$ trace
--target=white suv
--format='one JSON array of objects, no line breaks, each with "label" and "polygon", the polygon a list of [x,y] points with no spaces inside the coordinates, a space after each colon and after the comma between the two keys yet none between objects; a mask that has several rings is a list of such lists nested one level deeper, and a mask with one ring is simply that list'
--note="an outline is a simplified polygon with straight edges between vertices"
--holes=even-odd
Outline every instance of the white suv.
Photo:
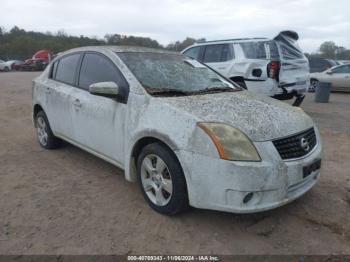
[{"label": "white suv", "polygon": [[244,88],[283,100],[291,99],[296,95],[295,105],[300,105],[308,88],[309,82],[309,64],[307,59],[298,46],[297,41],[299,37],[296,32],[288,31],[283,31],[273,39],[261,38],[249,38],[212,41],[197,43],[183,50],[182,53],[188,56],[206,64],[224,76],[239,84]]}]

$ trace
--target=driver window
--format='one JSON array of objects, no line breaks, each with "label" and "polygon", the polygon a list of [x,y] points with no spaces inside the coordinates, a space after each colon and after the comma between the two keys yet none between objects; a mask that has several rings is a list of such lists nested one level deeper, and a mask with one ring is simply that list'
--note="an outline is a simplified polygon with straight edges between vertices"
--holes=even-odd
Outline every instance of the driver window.
[{"label": "driver window", "polygon": [[117,83],[120,87],[128,85],[121,73],[112,62],[103,56],[95,53],[86,53],[84,56],[81,67],[79,78],[79,87],[85,90],[88,90],[90,85],[94,83],[103,82],[113,82]]}]

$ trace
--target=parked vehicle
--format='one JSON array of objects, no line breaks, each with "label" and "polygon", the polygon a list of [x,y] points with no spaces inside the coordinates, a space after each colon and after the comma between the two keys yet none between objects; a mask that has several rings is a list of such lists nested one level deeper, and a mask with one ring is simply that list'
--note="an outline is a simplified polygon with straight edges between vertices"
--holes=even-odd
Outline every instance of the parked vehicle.
[{"label": "parked vehicle", "polygon": [[20,66],[20,70],[23,71],[43,71],[46,67],[48,65],[48,61],[43,59],[26,59],[23,64]]},{"label": "parked vehicle", "polygon": [[43,71],[49,63],[51,59],[52,56],[50,51],[45,49],[46,50],[40,50],[33,55],[32,59],[29,59],[25,60],[24,64],[20,67],[20,70],[25,71]]},{"label": "parked vehicle", "polygon": [[0,71],[4,71],[7,72],[11,70],[11,66],[10,68],[8,64],[6,64],[8,63],[2,60],[0,60]]},{"label": "parked vehicle", "polygon": [[336,66],[324,71],[325,72],[317,73],[312,73],[310,76],[310,92],[314,92],[317,87],[319,82],[328,82],[332,84],[331,92],[332,91],[350,91],[350,64],[346,64],[344,65]]},{"label": "parked vehicle", "polygon": [[322,72],[333,67],[338,65],[336,61],[331,59],[320,58],[314,57],[312,57],[308,59],[309,61],[310,69],[310,73],[321,72]]},{"label": "parked vehicle", "polygon": [[21,67],[24,63],[23,61],[19,60],[11,60],[6,62],[7,64],[10,69],[10,70],[19,71]]},{"label": "parked vehicle", "polygon": [[238,84],[247,89],[283,100],[297,97],[296,105],[300,104],[308,87],[309,79],[309,68],[308,61],[299,47],[297,41],[299,37],[297,33],[290,31],[283,31],[273,39],[261,38],[254,38],[234,39],[204,42],[194,44],[181,52],[188,56],[206,64]]},{"label": "parked vehicle", "polygon": [[130,181],[137,181],[146,200],[154,210],[167,214],[173,214],[186,210],[189,206],[240,213],[256,212],[274,208],[298,198],[314,186],[320,173],[321,157],[321,142],[319,132],[312,119],[301,110],[266,96],[243,90],[202,63],[177,53],[146,48],[110,46],[106,47],[87,47],[70,50],[58,56],[42,74],[33,81],[33,117],[39,143],[43,148],[52,149],[58,147],[61,138],[125,170],[125,178]]},{"label": "parked vehicle", "polygon": [[49,50],[43,49],[44,50],[40,50],[35,53],[33,57],[33,59],[40,59],[49,61],[51,56],[51,52]]}]

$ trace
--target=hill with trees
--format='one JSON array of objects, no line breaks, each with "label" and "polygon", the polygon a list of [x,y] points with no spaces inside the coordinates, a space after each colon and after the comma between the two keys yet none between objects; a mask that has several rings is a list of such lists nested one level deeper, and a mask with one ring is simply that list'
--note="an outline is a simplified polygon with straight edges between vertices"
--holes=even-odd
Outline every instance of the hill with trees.
[{"label": "hill with trees", "polygon": [[[182,41],[176,41],[165,46],[161,45],[158,41],[148,37],[130,36],[115,34],[106,34],[104,39],[97,39],[97,37],[75,36],[71,36],[61,30],[56,33],[52,33],[48,32],[44,33],[31,31],[26,31],[15,26],[9,31],[0,26],[0,59],[6,60],[13,59],[19,59],[24,60],[32,57],[35,52],[42,49],[49,49],[54,53],[58,53],[76,47],[96,45],[127,45],[140,46],[164,49],[175,51],[180,51],[198,41],[205,41],[205,38],[197,39],[188,37]],[[333,41],[327,41],[322,44],[317,53],[305,54],[308,56],[314,56],[333,59],[346,60],[350,60],[350,49],[341,46],[337,46]]]},{"label": "hill with trees", "polygon": [[69,36],[62,30],[61,30],[54,34],[49,32],[45,33],[29,31],[14,26],[11,30],[7,31],[2,27],[0,27],[0,59],[6,60],[13,59],[19,59],[24,60],[32,57],[35,52],[42,49],[49,49],[54,53],[58,53],[72,48],[84,46],[109,45],[128,45],[149,47],[179,51],[197,41],[196,39],[187,37],[184,41],[177,41],[166,46],[163,46],[153,39],[146,37],[128,36],[117,34],[106,34],[104,39],[100,39],[83,36]]}]

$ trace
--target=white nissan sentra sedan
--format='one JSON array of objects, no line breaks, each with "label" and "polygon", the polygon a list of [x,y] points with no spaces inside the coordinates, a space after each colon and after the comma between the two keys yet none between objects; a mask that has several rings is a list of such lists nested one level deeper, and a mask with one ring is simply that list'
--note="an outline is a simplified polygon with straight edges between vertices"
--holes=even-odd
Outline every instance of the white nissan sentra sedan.
[{"label": "white nissan sentra sedan", "polygon": [[128,181],[137,181],[146,200],[152,208],[161,213],[174,214],[185,210],[190,206],[200,208],[242,213],[264,211],[287,203],[301,196],[315,185],[320,173],[321,159],[321,142],[319,132],[312,119],[300,109],[267,97],[245,91],[203,64],[177,53],[137,47],[79,47],[60,54],[33,83],[33,117],[40,145],[50,150],[59,146],[61,140],[67,141],[125,170],[125,176]]}]

